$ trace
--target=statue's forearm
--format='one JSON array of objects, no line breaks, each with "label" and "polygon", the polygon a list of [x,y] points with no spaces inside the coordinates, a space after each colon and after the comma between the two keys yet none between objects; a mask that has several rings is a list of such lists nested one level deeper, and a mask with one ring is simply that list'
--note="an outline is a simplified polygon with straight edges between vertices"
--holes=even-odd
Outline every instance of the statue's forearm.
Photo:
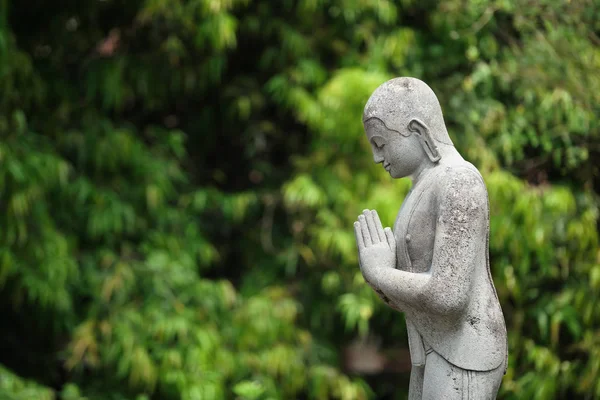
[{"label": "statue's forearm", "polygon": [[392,304],[397,306],[397,308],[405,309],[407,305],[411,307],[422,301],[422,293],[426,285],[430,278],[430,274],[413,273],[391,268],[377,268],[365,275],[365,279],[375,291],[389,299]]},{"label": "statue's forearm", "polygon": [[427,273],[415,273],[389,268],[379,268],[364,277],[370,286],[375,290],[386,303],[395,308],[405,311],[416,308],[440,315],[449,315],[462,311],[468,302],[468,296],[464,287],[464,281],[469,282],[469,279],[459,280],[454,280],[449,277],[442,282],[440,278]]}]

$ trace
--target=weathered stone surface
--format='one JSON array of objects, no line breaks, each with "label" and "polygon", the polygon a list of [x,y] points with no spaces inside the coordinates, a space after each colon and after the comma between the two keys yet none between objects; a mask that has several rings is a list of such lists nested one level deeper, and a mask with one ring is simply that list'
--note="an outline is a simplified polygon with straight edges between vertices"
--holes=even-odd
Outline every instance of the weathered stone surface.
[{"label": "weathered stone surface", "polygon": [[398,213],[393,229],[383,227],[375,210],[364,210],[354,224],[361,270],[366,281],[390,307],[405,313],[413,368],[411,374],[410,399],[494,399],[506,369],[507,357],[506,326],[491,276],[488,257],[489,209],[485,183],[476,168],[462,158],[453,145],[445,127],[441,107],[433,91],[423,82],[414,78],[394,78],[377,88],[365,106],[363,120],[367,138],[371,144],[375,163],[380,163],[393,178],[411,177],[413,184]]}]

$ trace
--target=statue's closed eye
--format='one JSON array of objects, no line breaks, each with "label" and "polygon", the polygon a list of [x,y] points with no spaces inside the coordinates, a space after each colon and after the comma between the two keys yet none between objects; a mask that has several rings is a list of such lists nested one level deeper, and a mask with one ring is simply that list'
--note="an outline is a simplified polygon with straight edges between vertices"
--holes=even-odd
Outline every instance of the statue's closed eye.
[{"label": "statue's closed eye", "polygon": [[382,150],[385,145],[385,141],[381,140],[374,139],[376,140],[372,140],[371,142],[377,150]]},{"label": "statue's closed eye", "polygon": [[384,147],[386,143],[386,141],[383,137],[376,135],[370,139],[371,144],[378,150],[382,150]]}]

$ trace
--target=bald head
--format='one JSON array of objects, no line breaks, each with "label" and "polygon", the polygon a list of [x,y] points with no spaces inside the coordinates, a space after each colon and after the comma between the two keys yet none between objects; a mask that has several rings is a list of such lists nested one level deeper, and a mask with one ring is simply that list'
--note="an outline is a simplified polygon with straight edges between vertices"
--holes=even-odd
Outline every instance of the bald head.
[{"label": "bald head", "polygon": [[426,125],[433,139],[437,142],[452,145],[452,141],[448,135],[443,118],[441,107],[436,96],[430,87],[419,79],[408,77],[400,77],[389,80],[378,87],[373,93],[366,104],[363,115],[363,123],[372,118],[376,118],[382,121],[386,127],[404,134],[407,130],[411,121],[415,119]]}]

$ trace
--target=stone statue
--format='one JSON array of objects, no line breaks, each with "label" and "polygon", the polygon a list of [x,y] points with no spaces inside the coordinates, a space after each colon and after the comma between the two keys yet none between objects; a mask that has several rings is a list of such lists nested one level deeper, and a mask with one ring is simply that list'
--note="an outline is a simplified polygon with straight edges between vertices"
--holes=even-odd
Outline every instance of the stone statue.
[{"label": "stone statue", "polygon": [[412,367],[409,391],[409,399],[495,399],[507,366],[507,340],[505,323],[490,272],[488,249],[489,225],[489,209],[486,187],[478,170],[457,152],[447,132],[439,102],[430,87],[418,79],[402,77],[390,80],[377,88],[365,106],[363,122],[376,164],[380,162],[392,178],[411,177],[412,187],[399,210],[393,229],[383,227],[375,210],[365,210],[354,224],[361,271],[365,280],[390,307],[405,313]]}]

